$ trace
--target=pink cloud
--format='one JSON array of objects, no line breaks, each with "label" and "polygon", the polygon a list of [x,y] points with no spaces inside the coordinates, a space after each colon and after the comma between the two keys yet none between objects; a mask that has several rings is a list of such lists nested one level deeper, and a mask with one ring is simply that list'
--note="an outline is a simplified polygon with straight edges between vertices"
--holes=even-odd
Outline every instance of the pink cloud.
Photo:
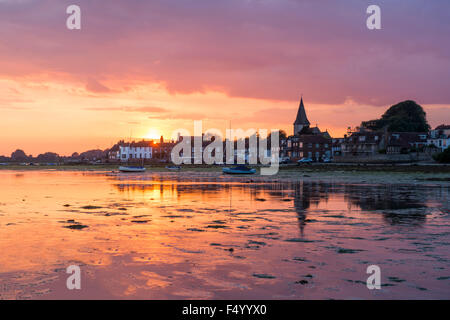
[{"label": "pink cloud", "polygon": [[147,106],[141,107],[131,107],[125,106],[123,107],[91,107],[85,108],[86,110],[99,111],[106,111],[110,112],[110,111],[131,112],[152,113],[162,113],[167,111],[166,109],[158,107]]},{"label": "pink cloud", "polygon": [[89,79],[89,80],[86,85],[86,90],[90,91],[94,93],[107,93],[111,92],[111,89],[110,89],[94,79]]},{"label": "pink cloud", "polygon": [[[385,106],[404,99],[413,99],[429,104],[450,104],[450,45],[448,41],[450,2],[436,0],[426,6],[420,0],[378,1],[382,9],[383,30],[370,32],[365,26],[365,10],[371,1],[349,0],[344,3],[329,0],[319,1],[250,1],[230,0],[226,1],[134,0],[126,1],[110,0],[107,4],[84,0],[77,1],[82,9],[82,30],[70,31],[65,28],[65,9],[70,1],[45,0],[38,2],[0,3],[0,75],[25,76],[40,74],[68,75],[78,81],[89,78],[86,89],[96,93],[106,93],[119,89],[114,87],[114,80],[118,79],[131,85],[138,81],[155,81],[163,83],[171,93],[203,92],[211,89],[223,91],[232,96],[294,101],[301,92],[313,103],[340,104],[350,98],[358,103]],[[107,79],[108,86],[94,79]]]}]

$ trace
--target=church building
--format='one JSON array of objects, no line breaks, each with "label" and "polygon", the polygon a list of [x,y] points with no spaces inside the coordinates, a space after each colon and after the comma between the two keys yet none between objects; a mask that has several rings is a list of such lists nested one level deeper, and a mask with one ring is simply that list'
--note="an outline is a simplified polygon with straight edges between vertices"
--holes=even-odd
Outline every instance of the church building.
[{"label": "church building", "polygon": [[301,98],[296,118],[293,125],[293,135],[286,138],[286,140],[281,143],[281,153],[283,157],[288,157],[293,161],[294,161],[304,158],[309,158],[317,162],[322,161],[325,159],[330,159],[332,154],[332,139],[327,131],[323,132],[317,127],[310,127],[310,123],[307,117],[303,99]]}]

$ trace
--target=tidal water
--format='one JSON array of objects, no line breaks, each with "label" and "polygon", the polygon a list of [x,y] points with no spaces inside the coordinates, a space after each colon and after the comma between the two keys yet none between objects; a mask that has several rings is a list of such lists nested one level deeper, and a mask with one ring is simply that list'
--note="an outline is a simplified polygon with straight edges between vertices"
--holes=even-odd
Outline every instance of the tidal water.
[{"label": "tidal water", "polygon": [[[96,299],[326,299],[450,299],[450,220],[449,185],[364,184],[249,177],[230,177],[215,173],[202,174],[193,172],[129,174],[93,172],[34,171],[0,171],[0,299]],[[81,290],[68,290],[66,268],[71,265],[81,266]],[[369,290],[365,282],[369,276],[366,272],[369,265],[378,265],[381,271],[381,290]]]}]

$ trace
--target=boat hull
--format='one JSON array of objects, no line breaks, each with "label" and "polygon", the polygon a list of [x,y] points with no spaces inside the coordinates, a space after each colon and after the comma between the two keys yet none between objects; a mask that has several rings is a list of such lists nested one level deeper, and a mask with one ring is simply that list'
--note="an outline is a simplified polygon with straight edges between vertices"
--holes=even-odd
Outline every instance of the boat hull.
[{"label": "boat hull", "polygon": [[222,170],[224,174],[253,174],[257,171],[255,169],[245,170],[241,170],[230,168],[223,168]]},{"label": "boat hull", "polygon": [[146,168],[144,167],[132,167],[120,166],[119,169],[119,171],[124,172],[145,172]]},{"label": "boat hull", "polygon": [[177,171],[181,170],[181,167],[177,166],[166,166],[166,169],[173,171]]}]

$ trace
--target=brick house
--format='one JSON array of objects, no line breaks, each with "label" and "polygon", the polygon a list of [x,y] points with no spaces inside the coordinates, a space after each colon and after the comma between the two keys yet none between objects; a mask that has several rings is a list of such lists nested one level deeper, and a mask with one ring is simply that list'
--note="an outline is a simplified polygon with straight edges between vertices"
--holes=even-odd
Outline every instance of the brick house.
[{"label": "brick house", "polygon": [[385,145],[386,145],[385,136],[382,132],[375,132],[362,129],[358,131],[354,132],[349,136],[345,138],[341,145],[341,152],[343,156],[372,155],[378,153],[379,150],[384,149]]},{"label": "brick house", "polygon": [[309,158],[315,161],[320,161],[326,158],[331,158],[332,152],[332,146],[331,139],[328,139],[321,135],[301,134],[303,135],[296,135],[288,138],[287,143],[286,152],[286,156],[293,160],[297,160],[303,158]]},{"label": "brick house", "polygon": [[302,97],[301,99],[296,118],[293,125],[294,129],[294,135],[288,137],[284,140],[281,141],[280,148],[280,153],[282,157],[288,157],[294,161],[304,158],[310,158],[315,161],[320,161],[326,158],[331,158],[332,154],[332,140],[327,131],[323,132],[317,127],[310,127],[310,123],[307,117]]},{"label": "brick house", "polygon": [[427,144],[427,139],[428,135],[427,133],[405,132],[393,132],[388,135],[387,143],[386,148],[386,154],[394,154],[407,153],[414,150],[419,150],[424,148]]}]

